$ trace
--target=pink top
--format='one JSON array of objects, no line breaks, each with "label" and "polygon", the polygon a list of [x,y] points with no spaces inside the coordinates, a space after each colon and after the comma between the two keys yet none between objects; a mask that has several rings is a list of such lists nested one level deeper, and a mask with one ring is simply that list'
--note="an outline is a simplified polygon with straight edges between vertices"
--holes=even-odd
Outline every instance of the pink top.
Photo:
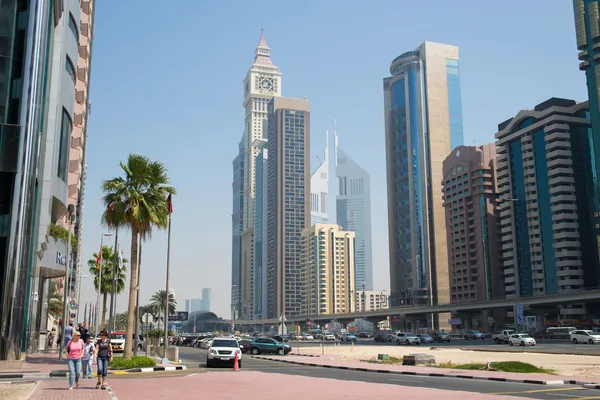
[{"label": "pink top", "polygon": [[80,359],[83,353],[84,348],[84,344],[82,340],[81,339],[76,342],[71,341],[70,343],[69,341],[69,358],[75,360]]}]

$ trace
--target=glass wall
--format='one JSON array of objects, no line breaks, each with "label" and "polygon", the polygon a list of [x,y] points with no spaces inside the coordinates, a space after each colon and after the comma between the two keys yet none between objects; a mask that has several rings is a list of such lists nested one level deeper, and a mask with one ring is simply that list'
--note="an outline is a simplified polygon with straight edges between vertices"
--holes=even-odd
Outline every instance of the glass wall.
[{"label": "glass wall", "polygon": [[447,59],[446,62],[447,86],[448,90],[448,106],[450,126],[450,131],[451,149],[453,149],[464,144],[463,124],[462,113],[462,102],[460,77],[459,60]]}]

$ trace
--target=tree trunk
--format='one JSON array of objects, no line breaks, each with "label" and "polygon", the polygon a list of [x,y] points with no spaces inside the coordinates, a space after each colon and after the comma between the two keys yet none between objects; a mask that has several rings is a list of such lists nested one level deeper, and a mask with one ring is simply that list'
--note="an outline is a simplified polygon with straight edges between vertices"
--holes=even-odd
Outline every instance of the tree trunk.
[{"label": "tree trunk", "polygon": [[130,267],[130,283],[128,305],[127,322],[127,326],[125,338],[125,346],[123,358],[127,360],[132,359],[132,333],[134,332],[135,306],[136,295],[137,275],[138,253],[138,228],[134,225],[131,227],[132,231]]},{"label": "tree trunk", "polygon": [[[100,326],[106,328],[105,326],[105,322],[107,309],[107,299],[108,293],[103,293],[103,302],[102,317]],[[110,331],[109,334],[111,333]]]}]

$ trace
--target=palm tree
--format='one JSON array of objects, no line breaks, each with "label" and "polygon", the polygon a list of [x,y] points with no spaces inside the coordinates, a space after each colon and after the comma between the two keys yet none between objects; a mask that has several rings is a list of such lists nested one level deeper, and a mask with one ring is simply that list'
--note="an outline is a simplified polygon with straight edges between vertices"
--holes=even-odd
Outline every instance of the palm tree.
[{"label": "palm tree", "polygon": [[[151,306],[154,308],[159,320],[160,320],[161,313],[165,310],[165,307],[167,300],[166,290],[159,290],[150,298]],[[168,299],[169,314],[175,314],[177,302],[176,303],[175,296],[169,292]],[[166,324],[168,320],[168,315],[165,319]]]},{"label": "palm tree", "polygon": [[59,285],[58,282],[52,281],[50,283],[51,287],[50,288],[50,294],[48,302],[47,309],[48,314],[54,317],[54,318],[58,318],[62,316],[63,310],[63,296],[59,289]]},{"label": "palm tree", "polygon": [[115,329],[118,330],[124,330],[126,329],[127,321],[127,312],[122,312],[124,313],[119,313],[115,315]]},{"label": "palm tree", "polygon": [[[150,236],[153,228],[165,229],[168,224],[169,208],[167,202],[167,196],[175,193],[175,189],[169,185],[169,179],[166,169],[162,163],[150,160],[148,157],[137,154],[130,154],[126,163],[120,162],[124,175],[103,182],[104,195],[103,200],[106,210],[101,221],[108,226],[128,226],[131,230],[131,260],[127,328],[127,332],[134,332],[134,320],[138,265],[138,241]],[[126,338],[124,358],[131,359],[132,353],[132,335],[128,334]]]},{"label": "palm tree", "polygon": [[[103,328],[106,317],[108,293],[112,293],[112,286],[114,266],[114,254],[112,246],[103,246],[102,251],[102,258],[100,267],[97,269],[96,265],[98,257],[98,253],[94,253],[92,258],[87,263],[89,268],[89,272],[94,276],[94,286],[97,293],[99,291],[103,298],[102,311],[100,325]],[[117,288],[117,294],[124,292],[126,278],[125,267],[126,259],[122,259],[122,263],[118,269],[116,278]],[[100,269],[102,267],[101,282],[99,282]]]}]

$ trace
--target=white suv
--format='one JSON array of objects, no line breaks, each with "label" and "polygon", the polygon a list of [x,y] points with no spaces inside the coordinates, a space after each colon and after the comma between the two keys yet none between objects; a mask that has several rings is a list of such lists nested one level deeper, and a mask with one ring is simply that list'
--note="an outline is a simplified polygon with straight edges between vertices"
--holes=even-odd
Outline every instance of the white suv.
[{"label": "white suv", "polygon": [[397,332],[396,335],[396,342],[399,346],[401,344],[405,344],[409,345],[411,344],[420,345],[421,342],[419,337],[414,334],[408,333]]},{"label": "white suv", "polygon": [[583,343],[596,344],[600,342],[600,333],[594,332],[590,330],[575,330],[570,333],[570,338],[572,342],[576,344]]},{"label": "white suv", "polygon": [[242,354],[238,342],[235,338],[228,338],[220,337],[213,340],[208,350],[206,367],[209,368],[218,364],[227,364],[232,366],[234,365],[236,353],[238,357],[238,365],[241,369],[242,363]]}]

